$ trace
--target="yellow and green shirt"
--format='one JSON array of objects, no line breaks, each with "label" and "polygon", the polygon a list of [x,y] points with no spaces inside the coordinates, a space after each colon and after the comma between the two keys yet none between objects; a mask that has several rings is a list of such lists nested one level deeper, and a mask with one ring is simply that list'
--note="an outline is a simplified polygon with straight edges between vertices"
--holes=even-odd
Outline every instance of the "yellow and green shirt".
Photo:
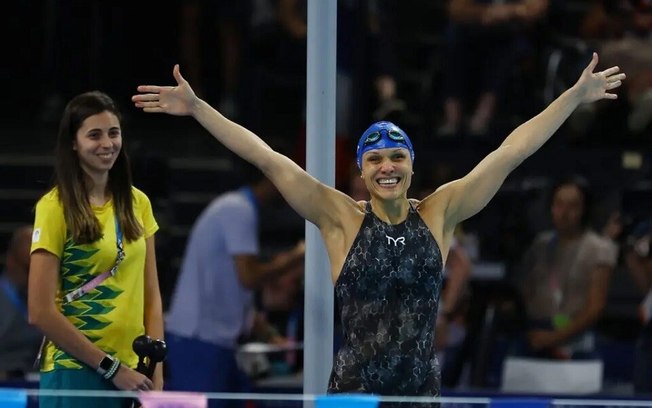
[{"label": "yellow and green shirt", "polygon": [[[145,239],[151,237],[158,229],[148,197],[140,190],[132,188],[134,214],[144,229],[144,235],[137,240],[129,242],[123,237],[125,257],[114,276],[110,276],[95,288],[76,300],[64,304],[63,297],[68,293],[108,270],[114,265],[117,255],[115,220],[112,199],[102,206],[93,206],[93,210],[102,227],[103,238],[89,244],[76,244],[66,226],[62,204],[55,188],[41,198],[36,206],[34,229],[31,252],[41,248],[60,258],[59,286],[56,297],[57,307],[67,319],[100,349],[118,358],[133,369],[137,363],[137,357],[132,349],[132,341],[138,336],[144,334],[144,285],[146,246]],[[41,371],[47,372],[56,369],[80,369],[84,365],[49,341],[43,353]]]}]

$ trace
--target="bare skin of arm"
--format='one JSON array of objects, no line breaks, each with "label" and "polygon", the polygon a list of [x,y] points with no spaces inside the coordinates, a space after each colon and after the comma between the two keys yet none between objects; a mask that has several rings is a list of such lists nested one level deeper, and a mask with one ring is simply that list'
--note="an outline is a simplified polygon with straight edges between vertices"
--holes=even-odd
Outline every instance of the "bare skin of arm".
[{"label": "bare skin of arm", "polygon": [[[162,304],[159,285],[155,251],[155,238],[152,236],[146,239],[145,283],[145,300],[144,304],[145,308],[145,312],[144,321],[146,334],[155,339],[164,339],[164,330]],[[163,363],[159,362],[156,366],[152,379],[154,390],[163,390]]]},{"label": "bare skin of arm", "polygon": [[152,113],[165,113],[181,116],[192,116],[217,140],[227,148],[262,171],[274,184],[288,203],[298,214],[318,227],[324,240],[331,262],[331,270],[333,281],[337,280],[346,255],[353,241],[364,216],[362,209],[352,198],[320,182],[306,172],[289,158],[275,151],[254,133],[226,118],[204,101],[197,97],[188,83],[181,75],[178,65],[174,65],[173,74],[178,86],[165,86],[143,85],[138,87],[139,94],[131,97],[137,107]]},{"label": "bare skin of arm", "polygon": [[[145,85],[137,87],[140,94],[131,97],[137,107],[149,112],[194,117],[209,133],[228,149],[260,169],[274,184],[291,207],[301,216],[319,228],[330,258],[332,279],[336,281],[347,254],[364,216],[363,210],[353,199],[315,179],[287,157],[275,151],[254,133],[226,118],[204,101],[197,97],[188,83],[182,76],[177,64],[172,71],[178,86],[161,86]],[[615,99],[617,95],[606,92],[618,87],[626,76],[615,67],[596,73],[592,72],[598,63],[598,57],[595,53],[591,62],[575,85],[534,118],[520,126],[508,136],[500,147],[485,158],[467,176],[443,186],[418,204],[418,209],[439,245],[445,261],[456,225],[481,210],[495,194],[509,173],[525,159],[545,143],[580,103],[591,102],[601,99]]]},{"label": "bare skin of arm", "polygon": [[602,99],[616,99],[618,95],[608,92],[620,86],[625,77],[625,73],[619,73],[619,67],[612,67],[600,72],[593,73],[598,63],[598,57],[595,52],[592,59],[574,86],[567,90],[540,113],[518,127],[503,141],[501,145],[482,160],[472,171],[462,178],[443,185],[419,204],[420,213],[430,228],[443,253],[447,254],[456,224],[478,213],[494,196],[509,174],[527,158],[535,152],[553,135],[576,108],[583,103],[589,103]]},{"label": "bare skin of arm", "polygon": [[302,241],[293,248],[276,255],[273,259],[268,262],[260,262],[257,256],[253,255],[235,255],[233,258],[240,283],[245,287],[252,290],[261,288],[268,281],[290,271],[290,267],[297,262],[302,261],[305,251],[305,245]]},{"label": "bare skin of arm", "polygon": [[[59,258],[45,250],[37,250],[31,254],[28,297],[29,322],[40,329],[48,338],[62,349],[92,369],[96,369],[107,354],[96,346],[64,317],[56,307],[55,299],[59,277]],[[153,383],[145,376],[122,364],[112,381],[119,390],[153,390]]]}]

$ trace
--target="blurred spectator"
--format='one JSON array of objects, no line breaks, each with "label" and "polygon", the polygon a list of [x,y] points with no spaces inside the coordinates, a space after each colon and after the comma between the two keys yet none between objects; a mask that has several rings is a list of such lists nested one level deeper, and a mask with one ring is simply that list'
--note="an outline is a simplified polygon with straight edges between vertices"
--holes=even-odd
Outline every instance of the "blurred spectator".
[{"label": "blurred spectator", "polygon": [[[346,170],[353,159],[350,138],[363,128],[371,117],[378,119],[397,118],[406,108],[405,102],[398,98],[396,76],[398,68],[394,42],[395,34],[393,27],[391,1],[383,0],[342,0],[338,2],[337,15],[336,144],[336,185],[345,190],[348,175]],[[258,119],[254,123],[263,122],[266,127],[272,122],[279,122],[270,133],[299,136],[299,151],[303,151],[304,136],[303,129],[294,126],[304,124],[307,28],[307,2],[303,0],[280,0],[273,2],[275,19],[259,25],[253,30],[252,45],[255,62],[261,66],[262,78],[255,81],[266,89],[262,96],[255,96],[277,106],[272,119],[266,121]],[[264,9],[259,4],[266,4],[266,0],[258,0],[258,9]],[[279,94],[271,100],[269,90]]]},{"label": "blurred spectator", "polygon": [[[237,366],[236,353],[239,339],[250,334],[252,329],[257,329],[257,337],[269,342],[277,341],[278,333],[255,317],[253,291],[272,278],[288,272],[291,266],[303,259],[304,246],[301,242],[295,247],[272,258],[271,262],[262,262],[258,259],[259,249],[259,206],[270,202],[279,195],[273,184],[259,174],[259,179],[251,184],[219,196],[206,208],[196,221],[189,237],[183,261],[167,318],[166,331],[169,353],[166,361],[170,374],[165,386],[171,390],[207,392],[245,392],[248,387],[247,379]],[[213,400],[211,407],[238,406],[237,401]]]},{"label": "blurred spectator", "polygon": [[[254,0],[252,6],[250,45],[250,60],[251,78],[246,85],[247,107],[244,120],[253,130],[294,144],[302,133],[305,118],[306,74],[306,56],[307,30],[305,12],[302,1],[272,0]],[[267,106],[275,106],[273,110],[266,109]]]},{"label": "blurred spectator", "polygon": [[591,328],[602,314],[606,301],[610,277],[617,260],[617,247],[612,241],[597,234],[589,229],[591,198],[588,184],[582,177],[572,177],[557,184],[552,190],[551,213],[554,230],[539,234],[525,255],[521,278],[521,294],[526,310],[528,325],[526,353],[544,358],[561,359],[570,359],[591,357],[595,347],[593,334]]},{"label": "blurred spectator", "polygon": [[[290,345],[303,341],[303,321],[304,317],[303,310],[303,287],[304,267],[303,263],[296,263],[290,267],[288,272],[270,281],[262,287],[260,295],[261,308],[268,323],[278,330],[280,336],[284,337]],[[285,374],[302,370],[302,365],[300,351],[290,350],[285,353],[277,353],[270,356],[272,368],[272,374]]]},{"label": "blurred spectator", "polygon": [[34,371],[33,365],[43,335],[34,327],[28,324],[27,315],[27,289],[30,259],[30,250],[32,231],[32,226],[23,226],[16,229],[12,235],[6,253],[6,267],[0,278],[0,341],[0,380],[24,377],[25,373]]},{"label": "blurred spectator", "polygon": [[629,110],[626,120],[626,125],[629,131],[635,135],[642,134],[652,124],[652,3],[644,0],[604,0],[595,2],[583,22],[580,30],[583,39],[595,44],[601,56],[604,67],[617,62],[623,72],[627,72],[627,81],[624,82]]},{"label": "blurred spectator", "polygon": [[652,287],[652,276],[646,265],[648,259],[652,254],[650,250],[650,238],[652,235],[652,221],[647,221],[637,224],[626,241],[625,262],[631,277],[635,283],[641,294],[646,294]]},{"label": "blurred spectator", "polygon": [[[395,111],[405,109],[404,102],[397,99],[397,90],[395,76],[397,70],[394,48],[394,32],[389,1],[384,0],[339,0],[337,10],[337,99],[337,133],[348,137],[367,122],[369,114],[373,112],[374,120],[384,120]],[[298,43],[304,51],[300,55],[305,55],[305,42],[307,38],[307,2],[303,0],[279,0],[277,7],[278,20],[283,32]],[[287,64],[291,66],[301,66],[306,64]],[[370,103],[370,109],[365,109]]]},{"label": "blurred spectator", "polygon": [[[236,119],[239,112],[239,102],[238,91],[240,86],[244,48],[249,23],[247,19],[251,12],[251,0],[221,0],[214,2],[203,0],[187,0],[181,3],[180,22],[179,51],[182,65],[189,80],[194,84],[197,94],[208,99],[207,91],[212,83],[213,78],[220,78],[216,87],[219,91],[218,106],[221,112],[230,119]],[[214,35],[216,30],[218,40],[217,49],[219,54],[216,58],[207,54],[206,49],[216,49],[202,39],[209,35]],[[216,59],[218,64],[211,64]]]},{"label": "blurred spectator", "polygon": [[642,330],[636,346],[634,373],[634,385],[636,393],[652,393],[652,252],[650,247],[652,240],[652,221],[640,223],[629,238],[627,244],[625,258],[627,268],[638,287],[645,296],[640,306],[640,314],[642,325]]},{"label": "blurred spectator", "polygon": [[442,367],[442,379],[443,385],[450,387],[457,385],[460,379],[464,364],[468,361],[468,355],[464,355],[464,340],[467,334],[468,290],[468,281],[471,275],[472,263],[465,249],[456,237],[453,243],[446,261],[445,270],[445,280],[438,312],[436,327],[437,337],[436,341],[437,347],[440,351],[440,363]]},{"label": "blurred spectator", "polygon": [[450,136],[458,134],[462,129],[465,110],[463,106],[465,101],[471,97],[476,101],[468,125],[468,132],[473,135],[484,135],[492,123],[500,99],[504,94],[510,77],[518,58],[518,52],[525,38],[526,29],[544,17],[548,7],[548,0],[514,0],[508,1],[486,0],[451,0],[449,7],[450,24],[448,30],[445,56],[446,68],[442,82],[444,97],[444,120],[438,131],[439,136]]},{"label": "blurred spectator", "polygon": [[200,17],[204,14],[202,9],[203,1],[199,0],[191,0],[182,2],[180,6],[180,17],[179,42],[180,62],[184,69],[185,74],[189,80],[196,84],[195,89],[198,96],[205,97],[205,82],[202,74],[204,65],[202,55],[202,50]]},{"label": "blurred spectator", "polygon": [[611,240],[614,242],[618,242],[620,239],[624,229],[623,221],[621,213],[618,211],[612,211],[607,218],[607,220],[602,228],[602,236]]},{"label": "blurred spectator", "polygon": [[397,34],[393,17],[394,10],[390,1],[384,0],[340,0],[338,4],[337,39],[337,133],[343,137],[350,137],[358,132],[371,118],[375,121],[384,120],[398,120],[397,116],[406,109],[405,102],[398,98],[396,76],[398,71],[395,41]]},{"label": "blurred spectator", "polygon": [[[39,119],[48,122],[57,122],[68,100],[87,89],[110,88],[118,101],[131,92],[131,84],[123,79],[134,74],[128,69],[137,64],[134,56],[127,51],[128,41],[135,41],[129,32],[130,27],[127,16],[138,13],[119,2],[60,0],[44,2],[42,14],[43,22],[43,45],[40,77],[42,98],[36,102],[41,103]],[[112,64],[103,63],[110,57]],[[153,18],[152,14],[148,11],[148,15]]]}]

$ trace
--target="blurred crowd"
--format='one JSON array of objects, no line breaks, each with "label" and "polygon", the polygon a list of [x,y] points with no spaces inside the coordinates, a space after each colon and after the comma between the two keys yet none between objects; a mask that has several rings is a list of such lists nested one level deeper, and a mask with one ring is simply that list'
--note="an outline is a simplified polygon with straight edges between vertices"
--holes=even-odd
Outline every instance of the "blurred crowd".
[{"label": "blurred crowd", "polygon": [[[412,196],[421,197],[469,170],[466,165],[509,133],[512,128],[569,87],[596,50],[600,56],[599,69],[618,64],[628,77],[615,104],[596,104],[578,109],[551,143],[551,152],[514,175],[487,210],[460,226],[447,268],[447,289],[438,326],[444,382],[448,388],[501,388],[502,362],[509,357],[534,357],[550,360],[596,360],[604,362],[603,390],[652,393],[652,214],[648,148],[652,126],[652,2],[644,0],[338,0],[337,39],[336,185],[356,199],[366,199],[353,163],[355,141],[369,121],[387,119],[402,125],[419,147],[415,164],[424,175],[413,185]],[[4,109],[14,127],[28,123],[50,130],[70,96],[93,88],[111,92],[124,107],[144,74],[167,81],[172,64],[179,62],[186,78],[205,99],[265,139],[294,150],[300,163],[305,138],[307,2],[303,0],[185,0],[164,8],[157,2],[45,1],[15,3],[15,57],[11,63],[10,103]],[[31,231],[21,226],[9,240],[0,281],[0,379],[17,378],[31,371],[31,357],[41,338],[25,322],[26,279],[29,262],[24,241]],[[238,341],[263,341],[283,345],[301,342],[303,311],[303,267],[293,261],[304,255],[301,250],[258,288],[232,279],[230,286],[243,285],[242,297],[250,297],[257,316],[233,325],[265,327],[248,333]],[[165,153],[165,144],[143,148],[134,155],[135,176],[162,215],[160,274],[165,306],[170,306],[181,264],[197,262],[185,248],[188,230],[181,241],[171,239],[174,220],[165,179],[153,180],[144,177]],[[276,199],[260,209],[256,269],[271,263],[303,237],[303,223],[293,219]],[[300,352],[290,347],[247,373],[255,377],[301,372]],[[158,138],[179,138],[124,109],[133,134],[153,126]],[[586,160],[571,169],[558,167],[553,155],[584,149]],[[284,217],[292,232],[280,231],[274,217]],[[500,265],[498,274],[484,274],[489,265]],[[619,151],[616,156],[596,152],[599,147]],[[176,251],[182,259],[165,258]],[[188,150],[186,156],[204,154]]]}]

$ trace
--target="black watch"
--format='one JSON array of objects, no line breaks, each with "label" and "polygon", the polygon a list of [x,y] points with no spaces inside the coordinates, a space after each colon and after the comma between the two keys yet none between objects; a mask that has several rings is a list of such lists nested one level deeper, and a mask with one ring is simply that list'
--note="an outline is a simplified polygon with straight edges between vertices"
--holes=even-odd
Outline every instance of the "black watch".
[{"label": "black watch", "polygon": [[115,358],[107,354],[101,361],[97,369],[97,373],[103,376],[112,368],[115,362]]}]

